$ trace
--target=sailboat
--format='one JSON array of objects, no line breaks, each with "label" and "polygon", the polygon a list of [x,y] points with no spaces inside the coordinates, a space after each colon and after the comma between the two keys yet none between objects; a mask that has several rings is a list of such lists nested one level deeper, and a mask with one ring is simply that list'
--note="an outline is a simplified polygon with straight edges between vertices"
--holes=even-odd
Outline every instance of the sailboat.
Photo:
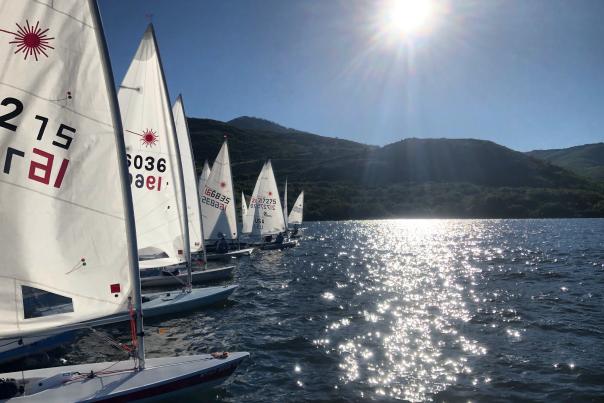
[{"label": "sailboat", "polygon": [[202,193],[205,187],[205,183],[210,175],[211,171],[209,164],[207,160],[205,160],[203,166],[202,171],[199,176],[198,183],[198,187],[199,195],[200,199],[202,197]]},{"label": "sailboat", "polygon": [[[0,338],[31,337],[68,331],[101,318],[131,312],[133,347],[130,360],[56,367],[0,374],[2,398],[8,401],[129,401],[151,397],[158,398],[196,388],[210,387],[227,378],[248,353],[152,358],[145,358],[144,334],[136,233],[121,123],[109,60],[97,6],[94,1],[46,2],[31,0],[14,1],[0,0],[0,35],[11,35],[13,41],[0,48],[3,65],[0,75],[0,88],[5,99],[1,102],[4,119],[0,132],[0,147],[7,150],[0,190],[1,210],[0,251],[3,257],[0,267]],[[31,253],[38,245],[44,245],[45,253]]]},{"label": "sailboat", "polygon": [[[243,222],[242,233],[247,234],[252,237],[262,238],[285,233],[285,221],[271,162],[269,159],[263,166],[255,186],[246,215]],[[284,239],[283,242],[261,242],[257,244],[264,250],[273,249],[282,249],[296,246],[297,242],[292,240]]]},{"label": "sailboat", "polygon": [[288,208],[287,189],[287,177],[286,179],[284,189],[283,208],[283,213],[285,230],[287,231],[288,229]]},{"label": "sailboat", "polygon": [[241,222],[243,223],[245,217],[248,209],[245,196],[243,192],[241,194]]},{"label": "sailboat", "polygon": [[[153,27],[149,24],[119,89],[118,96],[124,130],[124,134],[137,229],[137,239],[139,248],[160,250],[167,257],[148,257],[140,261],[143,286],[176,284],[184,287],[182,292],[144,294],[150,306],[154,300],[163,301],[163,310],[168,301],[176,313],[183,307],[189,308],[196,303],[201,306],[216,302],[217,297],[225,299],[236,289],[236,285],[192,290],[193,274],[191,267],[191,242],[182,154],[186,153],[192,159],[189,144],[180,146]],[[201,248],[201,233],[194,232],[193,246]],[[232,271],[232,267],[217,271],[228,276]],[[188,135],[182,135],[181,140],[188,142]],[[196,275],[206,276],[205,272],[197,271]],[[184,265],[185,273],[179,272]]]},{"label": "sailboat", "polygon": [[[227,142],[225,139],[215,160],[210,174],[205,183],[200,200],[203,219],[203,231],[206,240],[215,241],[220,240],[224,237],[225,242],[229,241],[238,243],[238,233],[235,206],[235,201],[230,163],[230,159]],[[212,253],[207,255],[207,258],[214,260],[249,255],[253,252],[253,248],[220,251],[216,250]]]},{"label": "sailboat", "polygon": [[299,226],[302,224],[303,218],[304,191],[302,191],[297,198],[291,211],[288,218],[288,224],[293,225],[291,237],[294,238],[300,235],[298,233]]}]

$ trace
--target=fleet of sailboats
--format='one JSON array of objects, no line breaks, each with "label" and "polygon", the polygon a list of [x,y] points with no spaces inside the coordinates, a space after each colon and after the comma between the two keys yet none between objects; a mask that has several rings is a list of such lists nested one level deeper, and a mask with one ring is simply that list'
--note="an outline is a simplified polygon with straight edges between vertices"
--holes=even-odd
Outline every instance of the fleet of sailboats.
[{"label": "fleet of sailboats", "polygon": [[[3,106],[10,108],[0,123],[0,147],[5,150],[4,175],[0,182],[1,217],[0,252],[3,256],[0,273],[0,362],[69,342],[75,330],[130,320],[131,337],[130,360],[76,365],[0,374],[1,399],[34,401],[135,400],[216,385],[228,377],[249,354],[245,352],[145,359],[143,317],[173,314],[226,300],[238,285],[193,288],[194,284],[230,278],[235,265],[210,268],[206,264],[212,257],[231,258],[252,254],[253,247],[241,249],[240,233],[262,249],[283,249],[298,244],[287,237],[288,224],[302,224],[303,191],[288,216],[286,182],[282,206],[270,160],[264,164],[248,206],[242,191],[242,231],[238,231],[229,149],[225,139],[211,170],[206,160],[198,180],[182,96],[171,106],[154,29],[150,23],[116,94],[99,12],[95,1],[0,0],[0,31],[16,38],[0,51],[4,65],[0,73]],[[205,241],[229,242],[236,249],[206,252]],[[142,287],[174,286],[177,290],[141,294]],[[31,253],[32,245],[46,244],[46,254]]]}]

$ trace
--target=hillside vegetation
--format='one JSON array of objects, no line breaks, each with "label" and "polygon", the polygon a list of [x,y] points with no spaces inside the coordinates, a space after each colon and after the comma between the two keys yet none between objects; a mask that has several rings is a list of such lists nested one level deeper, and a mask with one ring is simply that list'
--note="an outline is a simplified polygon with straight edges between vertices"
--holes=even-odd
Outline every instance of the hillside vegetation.
[{"label": "hillside vegetation", "polygon": [[405,217],[490,217],[496,218],[549,217],[585,217],[604,216],[604,189],[589,180],[563,168],[491,142],[471,139],[407,139],[382,147],[371,146],[351,141],[321,136],[287,128],[266,120],[244,117],[226,123],[207,119],[188,119],[197,166],[200,170],[204,160],[213,160],[226,134],[228,138],[236,193],[242,190],[250,196],[263,162],[270,157],[280,188],[287,177],[289,182],[289,208],[300,190],[305,189],[305,219],[315,220]]},{"label": "hillside vegetation", "polygon": [[604,182],[604,143],[598,143],[594,144],[589,144],[562,149],[536,150],[526,153],[531,156],[565,168],[579,174],[600,182]]}]

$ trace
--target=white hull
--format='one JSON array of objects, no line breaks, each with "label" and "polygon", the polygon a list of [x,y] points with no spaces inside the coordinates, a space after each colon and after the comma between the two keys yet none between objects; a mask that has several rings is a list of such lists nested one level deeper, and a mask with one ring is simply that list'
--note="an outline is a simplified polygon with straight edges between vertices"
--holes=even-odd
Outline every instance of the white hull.
[{"label": "white hull", "polygon": [[143,294],[143,302],[142,307],[145,318],[155,317],[160,315],[175,314],[225,301],[234,291],[239,286],[235,285],[229,285],[225,286],[209,287],[193,289],[189,292],[179,291],[163,292],[147,294]]},{"label": "white hull", "polygon": [[24,387],[23,394],[6,401],[26,401],[51,403],[80,401],[85,402],[134,401],[149,401],[166,398],[177,394],[181,395],[205,388],[209,388],[223,382],[249,354],[244,352],[230,353],[227,358],[218,359],[206,354],[192,356],[153,358],[146,359],[146,368],[141,371],[133,370],[133,361],[107,362],[48,368],[19,372],[0,374],[0,378],[16,379],[20,386]]},{"label": "white hull", "polygon": [[[145,288],[171,286],[183,286],[187,280],[187,274],[185,270],[176,275],[167,275],[163,274],[141,277],[141,287]],[[217,268],[202,270],[192,271],[192,284],[200,284],[217,281],[225,280],[232,277],[235,266],[227,266]]]}]

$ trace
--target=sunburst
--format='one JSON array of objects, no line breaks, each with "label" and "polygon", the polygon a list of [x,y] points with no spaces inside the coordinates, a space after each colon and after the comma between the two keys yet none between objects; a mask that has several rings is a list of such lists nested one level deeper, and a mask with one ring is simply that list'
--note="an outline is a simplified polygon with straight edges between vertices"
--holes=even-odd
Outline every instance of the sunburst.
[{"label": "sunburst", "polygon": [[143,131],[144,132],[140,135],[141,137],[141,143],[147,147],[153,146],[157,144],[158,140],[158,136],[155,131],[151,129],[147,129]]},{"label": "sunburst", "polygon": [[8,43],[11,44],[15,44],[17,47],[14,53],[16,54],[20,52],[24,54],[24,60],[27,60],[28,56],[33,56],[37,62],[40,55],[48,56],[47,50],[55,48],[50,45],[50,41],[56,39],[53,37],[49,37],[47,33],[50,28],[41,29],[39,21],[32,27],[26,19],[26,23],[23,27],[17,23],[14,24],[18,27],[16,32],[0,29],[0,31],[14,35],[14,39]]}]

